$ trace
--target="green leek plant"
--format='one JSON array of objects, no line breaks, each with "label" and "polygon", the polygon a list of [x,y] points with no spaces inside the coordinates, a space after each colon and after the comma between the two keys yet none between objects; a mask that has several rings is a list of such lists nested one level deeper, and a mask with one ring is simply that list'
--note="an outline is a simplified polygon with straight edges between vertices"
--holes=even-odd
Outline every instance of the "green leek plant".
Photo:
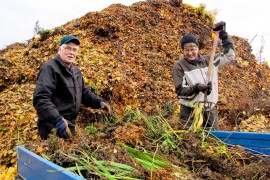
[{"label": "green leek plant", "polygon": [[81,155],[78,159],[78,157],[74,155],[69,155],[62,153],[66,156],[74,160],[76,165],[73,167],[66,168],[66,170],[68,170],[73,171],[78,173],[78,175],[83,176],[81,171],[84,170],[90,171],[92,173],[100,177],[109,179],[110,180],[115,180],[119,179],[124,180],[138,180],[138,178],[134,178],[135,176],[139,174],[138,170],[130,166],[123,164],[110,161],[97,160],[97,159],[92,156],[89,156],[86,151],[80,150],[78,151],[82,154]]},{"label": "green leek plant", "polygon": [[149,169],[152,171],[154,171],[158,169],[159,168],[167,168],[172,166],[172,165],[169,161],[164,159],[160,157],[147,152],[142,152],[128,146],[125,146],[127,151],[133,159],[135,159],[139,164],[145,168]]}]

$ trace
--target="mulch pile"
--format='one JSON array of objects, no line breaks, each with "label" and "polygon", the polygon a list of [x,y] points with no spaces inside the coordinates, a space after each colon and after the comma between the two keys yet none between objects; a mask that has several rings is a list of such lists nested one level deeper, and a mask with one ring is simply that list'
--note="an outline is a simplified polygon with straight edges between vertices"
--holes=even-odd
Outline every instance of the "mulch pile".
[{"label": "mulch pile", "polygon": [[[213,38],[210,33],[214,23],[214,16],[209,12],[205,11],[203,5],[197,8],[186,4],[181,4],[180,7],[176,7],[165,1],[148,1],[136,3],[128,7],[120,4],[114,4],[100,12],[91,12],[80,18],[74,20],[54,29],[40,32],[40,37],[30,39],[27,44],[15,43],[0,51],[0,137],[0,153],[1,165],[12,166],[16,161],[16,145],[33,143],[38,144],[40,140],[37,134],[36,125],[36,114],[31,102],[37,73],[42,63],[54,57],[57,53],[60,39],[64,35],[74,34],[81,40],[81,47],[76,62],[84,74],[85,81],[94,92],[111,102],[115,114],[121,117],[125,114],[126,107],[130,105],[137,107],[144,113],[151,115],[156,114],[161,111],[170,121],[177,116],[177,100],[174,90],[172,79],[172,66],[183,54],[179,41],[184,33],[191,32],[196,36],[200,43],[200,50],[201,54],[211,53]],[[219,72],[219,82],[220,100],[218,104],[221,128],[225,130],[269,132],[270,106],[270,79],[269,66],[257,63],[250,45],[247,40],[237,36],[233,36],[236,45],[237,59]],[[83,111],[80,117],[80,122],[95,122],[101,117],[100,112],[89,108],[82,107]],[[123,131],[120,127],[102,135],[106,137],[115,131],[119,133]],[[137,137],[133,142],[140,141],[142,137]],[[204,169],[204,173],[211,172]],[[222,51],[218,46],[218,52]]]}]

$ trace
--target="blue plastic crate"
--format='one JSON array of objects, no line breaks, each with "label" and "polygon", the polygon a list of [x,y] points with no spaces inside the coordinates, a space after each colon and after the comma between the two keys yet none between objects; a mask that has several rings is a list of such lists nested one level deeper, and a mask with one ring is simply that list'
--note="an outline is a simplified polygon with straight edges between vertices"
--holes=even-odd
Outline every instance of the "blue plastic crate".
[{"label": "blue plastic crate", "polygon": [[[85,179],[81,177],[70,171],[66,170],[63,168],[47,160],[28,150],[21,146],[17,146],[17,160],[18,176],[22,178],[22,179],[33,180],[83,180]],[[50,171],[52,170],[53,172]]]}]

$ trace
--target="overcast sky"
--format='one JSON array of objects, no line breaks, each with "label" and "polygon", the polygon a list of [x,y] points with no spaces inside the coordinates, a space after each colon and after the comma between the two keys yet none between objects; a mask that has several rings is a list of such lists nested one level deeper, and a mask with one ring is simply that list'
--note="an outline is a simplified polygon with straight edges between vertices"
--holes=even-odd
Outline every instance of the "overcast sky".
[{"label": "overcast sky", "polygon": [[[79,18],[91,11],[100,11],[110,5],[110,4],[119,3],[126,5],[130,5],[140,0],[97,0],[99,1],[88,0],[11,0],[6,1],[2,0],[0,8],[0,16],[1,20],[0,27],[0,47],[1,49],[10,44],[17,42],[23,42],[32,38],[34,33],[33,30],[36,22],[39,21],[40,26],[45,29],[52,29],[74,19]],[[262,57],[270,62],[270,25],[268,11],[270,10],[270,6],[267,0],[252,1],[242,0],[183,0],[183,3],[187,3],[197,7],[201,3],[206,4],[206,10],[212,10],[216,9],[218,13],[217,17],[217,21],[226,21],[227,25],[227,30],[229,34],[239,36],[248,39],[249,42],[255,37],[251,44],[253,48],[253,53],[257,55],[261,46],[264,46]]]}]

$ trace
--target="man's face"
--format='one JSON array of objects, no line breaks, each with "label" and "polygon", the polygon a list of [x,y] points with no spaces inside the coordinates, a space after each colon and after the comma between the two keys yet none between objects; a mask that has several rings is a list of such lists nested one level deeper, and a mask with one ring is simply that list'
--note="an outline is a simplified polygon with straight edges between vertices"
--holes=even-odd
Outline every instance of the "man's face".
[{"label": "man's face", "polygon": [[195,45],[189,45],[185,46],[183,50],[185,58],[187,58],[189,60],[196,60],[198,56],[198,47]]},{"label": "man's face", "polygon": [[60,47],[60,53],[59,51],[60,56],[64,63],[66,63],[66,64],[69,68],[73,62],[74,64],[79,48],[80,47],[76,44],[72,42],[68,42],[70,43],[64,44]]}]

